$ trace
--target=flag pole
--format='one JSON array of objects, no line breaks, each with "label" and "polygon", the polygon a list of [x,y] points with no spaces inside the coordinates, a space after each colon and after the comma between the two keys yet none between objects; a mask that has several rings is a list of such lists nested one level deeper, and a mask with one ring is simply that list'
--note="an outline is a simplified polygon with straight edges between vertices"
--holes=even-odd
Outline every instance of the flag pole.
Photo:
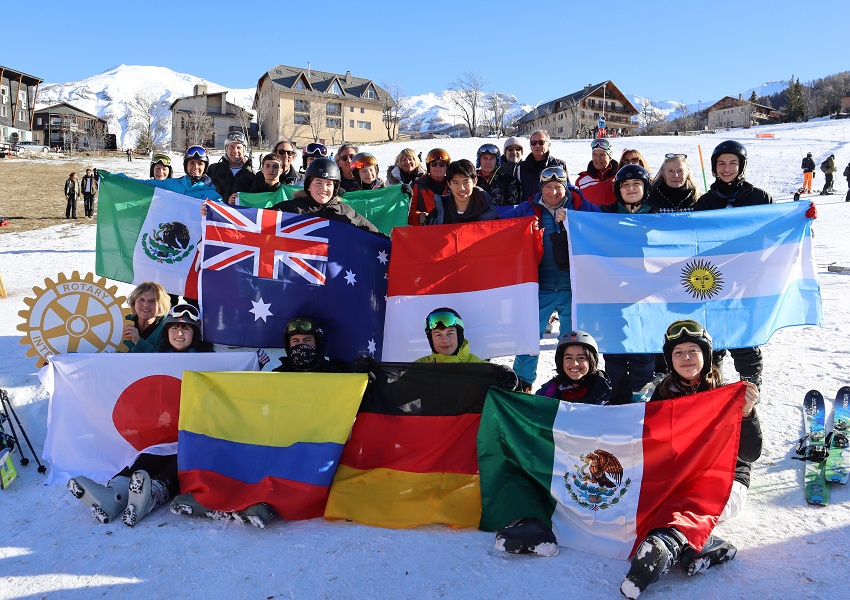
[{"label": "flag pole", "polygon": [[698,149],[703,178],[704,182],[704,189],[707,194],[708,188],[707,181],[705,171],[703,156],[700,145],[698,145]]}]

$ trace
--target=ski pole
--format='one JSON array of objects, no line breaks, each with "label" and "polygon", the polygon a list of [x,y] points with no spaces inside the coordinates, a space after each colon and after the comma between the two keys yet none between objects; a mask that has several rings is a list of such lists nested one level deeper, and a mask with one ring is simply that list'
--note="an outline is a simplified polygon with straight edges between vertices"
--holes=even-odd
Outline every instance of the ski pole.
[{"label": "ski pole", "polygon": [[698,149],[703,178],[704,182],[704,190],[707,194],[708,188],[707,181],[705,171],[703,156],[700,145],[698,145]]}]

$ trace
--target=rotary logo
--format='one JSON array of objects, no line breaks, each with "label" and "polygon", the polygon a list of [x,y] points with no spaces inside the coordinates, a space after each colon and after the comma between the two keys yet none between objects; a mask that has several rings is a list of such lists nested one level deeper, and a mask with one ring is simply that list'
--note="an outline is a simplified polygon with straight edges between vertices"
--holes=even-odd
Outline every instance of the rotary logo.
[{"label": "rotary logo", "polygon": [[619,502],[626,492],[631,483],[631,479],[622,480],[624,470],[619,460],[612,454],[604,450],[598,449],[590,453],[580,455],[581,465],[574,465],[574,473],[567,472],[564,476],[567,491],[575,503],[584,508],[588,508],[593,511],[604,510]]},{"label": "rotary logo", "polygon": [[123,329],[129,308],[123,306],[126,297],[116,297],[117,287],[106,287],[106,280],[102,278],[98,282],[90,272],[82,279],[76,270],[69,279],[61,272],[56,283],[46,277],[44,289],[33,287],[35,297],[25,298],[24,302],[29,308],[18,313],[25,321],[16,328],[25,333],[19,343],[32,346],[25,354],[29,357],[38,357],[37,367],[44,366],[51,355],[66,353],[124,352],[128,349],[122,342]]},{"label": "rotary logo", "polygon": [[682,270],[681,280],[686,292],[692,296],[701,300],[707,300],[717,295],[723,288],[723,283],[722,275],[719,269],[706,260],[698,259],[688,262]]},{"label": "rotary logo", "polygon": [[158,228],[149,234],[145,233],[142,237],[142,246],[146,255],[157,262],[171,264],[182,261],[194,250],[195,246],[190,243],[190,233],[188,227],[183,223],[176,221],[175,222],[161,223]]}]

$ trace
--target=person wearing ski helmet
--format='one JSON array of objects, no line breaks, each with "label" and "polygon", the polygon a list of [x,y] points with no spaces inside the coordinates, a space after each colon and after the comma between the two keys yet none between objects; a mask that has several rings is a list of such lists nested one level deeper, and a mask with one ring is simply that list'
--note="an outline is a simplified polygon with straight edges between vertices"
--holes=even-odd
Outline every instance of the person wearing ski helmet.
[{"label": "person wearing ski helmet", "polygon": [[161,153],[155,153],[151,159],[150,170],[149,174],[151,179],[162,180],[171,178],[173,174],[172,161],[169,155]]},{"label": "person wearing ski helmet", "polygon": [[834,154],[830,154],[822,163],[821,167],[825,175],[825,183],[820,194],[821,195],[827,195],[833,192],[833,188],[834,174],[837,169],[835,163],[835,159]]},{"label": "person wearing ski helmet", "polygon": [[[184,195],[203,200],[222,201],[221,197],[216,190],[206,172],[209,161],[208,154],[205,148],[201,146],[192,146],[185,150],[183,164],[185,175],[179,178],[153,179],[133,179],[143,184],[175,192]],[[203,204],[201,213],[204,214]],[[152,170],[157,166],[153,165]]]},{"label": "person wearing ski helmet", "polygon": [[602,211],[607,213],[640,214],[653,212],[647,202],[650,192],[650,176],[648,171],[643,167],[637,164],[627,164],[618,170],[614,182],[614,195],[617,202],[606,204],[601,206]]},{"label": "person wearing ski helmet", "polygon": [[430,355],[419,358],[415,362],[462,363],[467,362],[486,362],[470,352],[469,342],[464,335],[464,323],[458,312],[448,307],[441,307],[430,312],[425,318],[425,332],[431,351]]},{"label": "person wearing ski helmet", "polygon": [[800,189],[800,193],[812,193],[812,185],[816,166],[812,156],[812,152],[808,152],[806,156],[802,159],[801,166],[803,173],[803,184]]},{"label": "person wearing ski helmet", "polygon": [[477,170],[477,185],[490,196],[492,206],[509,206],[518,204],[520,200],[520,191],[518,183],[514,177],[511,168],[503,169],[500,149],[494,144],[489,143],[481,145],[477,152],[476,166]]},{"label": "person wearing ski helmet", "polygon": [[[501,215],[502,219],[527,217],[532,216],[536,218],[539,229],[543,231],[543,254],[538,267],[539,336],[542,341],[553,312],[557,312],[560,323],[566,328],[571,322],[571,303],[572,299],[569,264],[566,258],[567,248],[566,234],[563,223],[567,210],[579,210],[589,212],[601,212],[600,208],[586,201],[580,191],[569,183],[566,170],[558,166],[545,168],[539,175],[538,194],[529,202],[522,202]],[[524,391],[530,391],[537,374],[538,354],[516,356],[513,366]]]},{"label": "person wearing ski helmet", "polygon": [[[691,576],[733,559],[737,551],[735,546],[712,534],[699,552],[689,545],[685,536],[674,527],[653,529],[637,548],[628,573],[620,588],[626,598],[636,598],[651,584],[657,581],[671,567],[678,564],[687,575]],[[679,320],[668,326],[663,340],[664,355],[672,371],[657,387],[650,401],[665,400],[717,388],[722,385],[722,377],[711,361],[712,338],[699,322],[691,320]],[[742,411],[738,457],[731,494],[720,517],[721,521],[731,518],[741,510],[745,501],[750,480],[751,463],[760,457],[762,445],[762,436],[755,405],[758,398],[758,389],[751,382],[745,382],[745,401]]]},{"label": "person wearing ski helmet", "polygon": [[364,217],[360,215],[349,205],[341,201],[339,195],[341,174],[339,168],[334,161],[328,158],[317,158],[310,163],[305,172],[304,185],[304,191],[300,190],[294,194],[292,199],[280,202],[272,207],[273,209],[292,213],[310,215],[351,224],[365,230],[383,235],[375,226]]},{"label": "person wearing ski helmet", "polygon": [[357,184],[357,189],[362,190],[368,190],[386,187],[383,181],[378,177],[379,173],[379,166],[376,157],[370,153],[360,152],[354,156],[350,163],[353,176]]},{"label": "person wearing ski helmet", "polygon": [[284,345],[287,355],[280,357],[281,365],[272,370],[275,372],[340,372],[335,364],[324,357],[325,341],[325,334],[320,324],[313,317],[299,316],[289,320],[284,331]]},{"label": "person wearing ski helmet", "polygon": [[613,191],[613,182],[620,165],[612,156],[612,146],[609,140],[604,138],[592,139],[591,146],[592,156],[586,170],[580,173],[576,179],[575,184],[589,202],[599,206],[612,203],[616,200]]},{"label": "person wearing ski helmet", "polygon": [[328,158],[328,149],[323,143],[314,142],[306,145],[302,150],[302,161],[301,172],[305,174],[307,168],[311,162],[319,158]]},{"label": "person wearing ski helmet", "polygon": [[247,157],[248,147],[248,141],[244,133],[240,131],[230,131],[225,138],[225,154],[220,161],[209,166],[206,173],[211,179],[215,188],[226,202],[230,204],[235,204],[236,200],[235,194],[242,192],[249,192],[253,185],[255,175],[253,171],[251,159]]},{"label": "person wearing ski helmet", "polygon": [[687,160],[687,155],[682,153],[668,153],[652,183],[648,203],[653,208],[653,212],[664,213],[693,211],[696,201],[700,198],[701,193],[695,182]]},{"label": "person wearing ski helmet", "polygon": [[424,225],[428,215],[435,208],[435,197],[445,195],[448,191],[448,183],[446,177],[446,171],[451,159],[448,152],[440,148],[433,148],[426,156],[425,162],[426,166],[426,174],[416,180],[413,186],[408,219],[410,225]]}]

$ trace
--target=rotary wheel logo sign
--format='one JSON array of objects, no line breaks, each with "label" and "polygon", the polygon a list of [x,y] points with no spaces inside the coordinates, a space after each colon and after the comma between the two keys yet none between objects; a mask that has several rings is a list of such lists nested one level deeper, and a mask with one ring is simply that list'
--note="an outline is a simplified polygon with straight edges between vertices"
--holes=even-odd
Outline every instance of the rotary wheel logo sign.
[{"label": "rotary wheel logo sign", "polygon": [[29,308],[18,313],[25,321],[16,328],[25,333],[19,343],[31,346],[25,355],[29,357],[38,357],[37,366],[41,367],[47,364],[47,359],[54,354],[71,353],[124,352],[128,349],[122,342],[123,329],[129,308],[122,308],[126,298],[116,296],[117,286],[107,287],[105,278],[96,281],[90,272],[82,279],[76,270],[69,279],[61,272],[56,283],[46,277],[44,289],[37,287],[32,288],[35,296],[23,299]]}]

